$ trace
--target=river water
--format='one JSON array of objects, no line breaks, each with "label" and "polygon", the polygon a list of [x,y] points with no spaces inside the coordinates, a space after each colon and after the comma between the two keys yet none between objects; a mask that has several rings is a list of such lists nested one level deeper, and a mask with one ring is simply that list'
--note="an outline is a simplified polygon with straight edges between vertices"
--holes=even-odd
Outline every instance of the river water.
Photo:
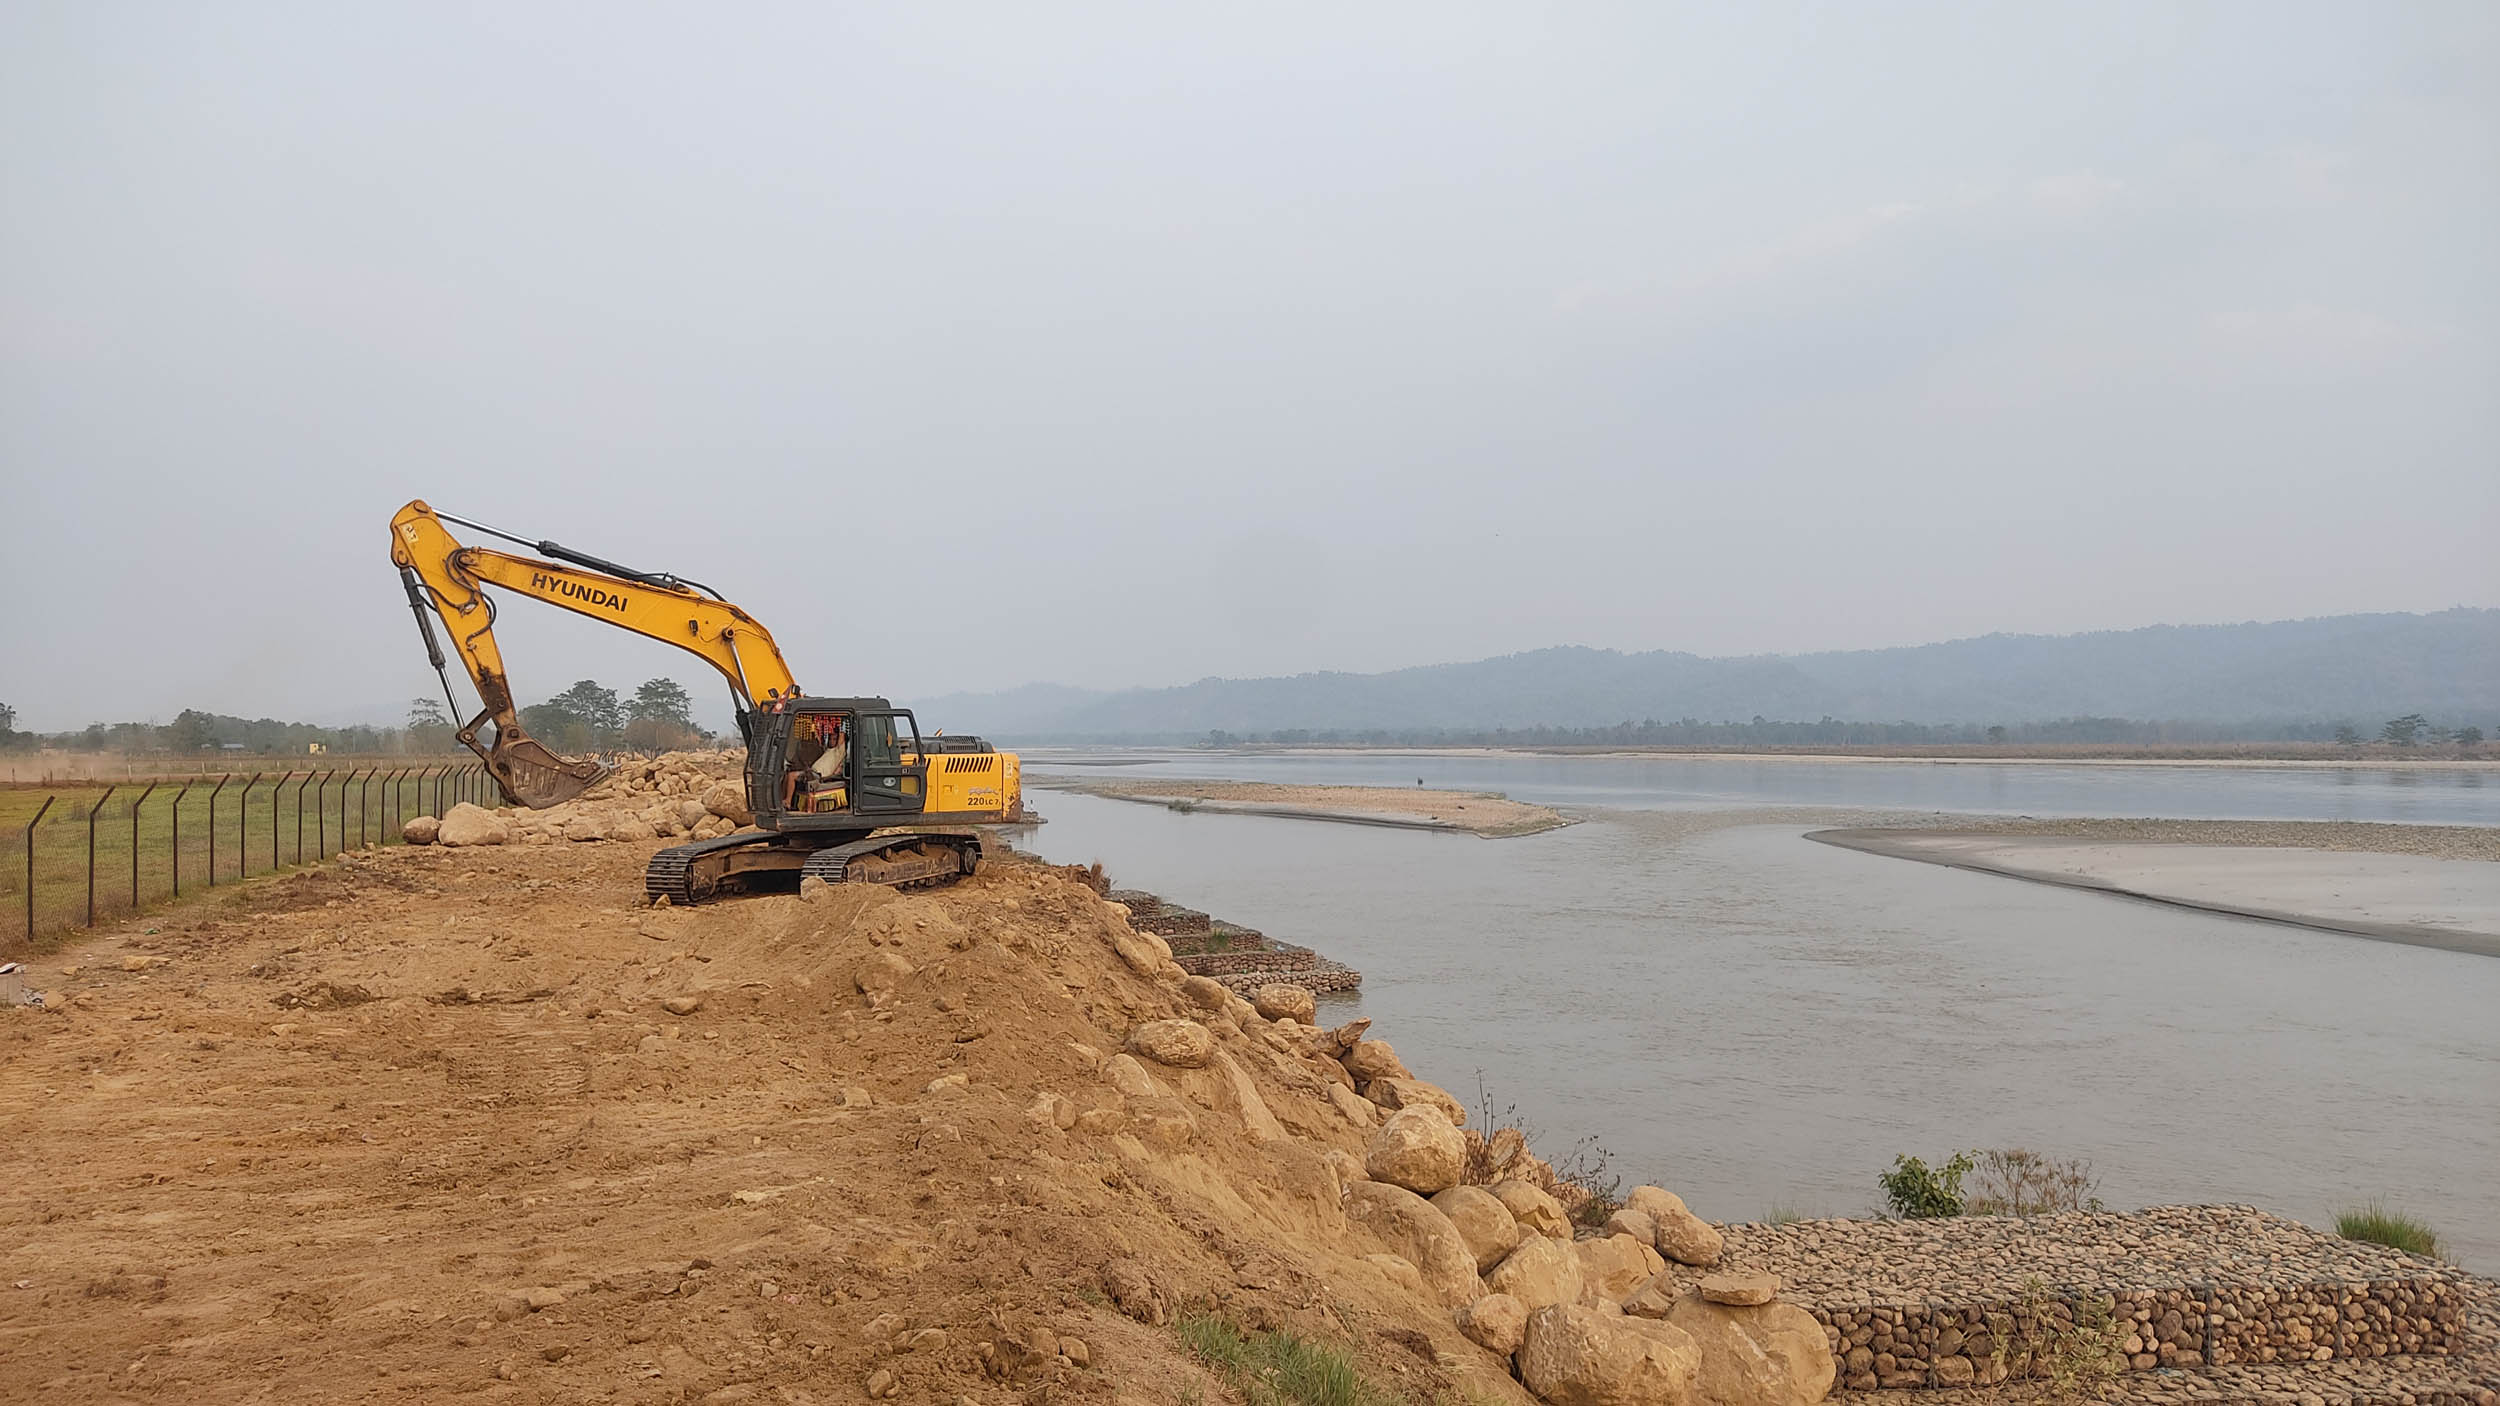
[{"label": "river water", "polygon": [[1421,756],[1249,757],[1185,755],[1134,768],[1057,767],[1034,754],[1035,771],[1085,777],[1180,775],[1489,789],[1577,809],[1583,824],[1506,841],[1262,817],[1214,815],[1046,791],[1034,799],[1050,820],[1023,842],[1054,862],[1103,862],[1116,879],[1311,947],[1365,971],[1361,995],[1323,1004],[1323,1020],[1369,1015],[1411,1065],[1474,1105],[1515,1108],[1549,1158],[1593,1135],[1626,1178],[1669,1185],[1712,1219],[1751,1219],[1773,1209],[1860,1215],[1881,1206],[1875,1176],[1903,1152],[1935,1160],[1960,1147],[2017,1146],[2091,1161],[2110,1205],[2243,1201],[2317,1224],[2372,1198],[2424,1217],[2469,1266],[2500,1267],[2500,960],[2201,914],[1803,842],[1803,831],[1901,810],[2500,823],[2500,794],[2478,773],[2009,766]]}]

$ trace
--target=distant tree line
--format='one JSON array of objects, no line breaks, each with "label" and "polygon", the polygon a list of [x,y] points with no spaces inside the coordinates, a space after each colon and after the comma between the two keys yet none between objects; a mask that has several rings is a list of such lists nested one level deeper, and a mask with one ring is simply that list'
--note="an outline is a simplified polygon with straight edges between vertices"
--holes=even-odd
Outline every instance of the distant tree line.
[{"label": "distant tree line", "polygon": [[[437,699],[412,699],[404,726],[324,727],[269,718],[249,719],[186,708],[169,723],[140,722],[94,723],[75,731],[43,735],[17,731],[15,709],[0,703],[0,748],[46,747],[92,752],[197,754],[219,752],[269,756],[299,756],[319,753],[441,755],[458,749],[454,725]],[[521,709],[522,726],[559,752],[679,749],[709,745],[713,736],[693,722],[688,693],[673,680],[658,677],[642,683],[629,701],[591,680],[581,680],[550,700]]]},{"label": "distant tree line", "polygon": [[[1836,746],[2145,745],[2246,742],[2362,743],[2362,734],[2352,723],[2226,723],[2082,717],[2016,724],[1861,722],[1824,717],[1812,722],[1774,720],[1758,716],[1747,721],[1645,720],[1600,727],[1544,727],[1476,729],[1283,729],[1267,732],[1211,730],[1196,740],[1209,748],[1242,745],[1566,747],[1571,746],[1688,746],[1751,747]],[[2485,740],[2482,729],[2468,724],[2446,731],[2415,714],[2387,722],[2378,739],[2401,748],[2445,742],[2472,748]]]},{"label": "distant tree line", "polygon": [[593,680],[581,680],[550,699],[521,710],[522,727],[560,753],[624,749],[652,752],[708,746],[712,735],[697,726],[691,716],[691,700],[683,687],[669,678],[653,678],[640,685],[629,701]]}]

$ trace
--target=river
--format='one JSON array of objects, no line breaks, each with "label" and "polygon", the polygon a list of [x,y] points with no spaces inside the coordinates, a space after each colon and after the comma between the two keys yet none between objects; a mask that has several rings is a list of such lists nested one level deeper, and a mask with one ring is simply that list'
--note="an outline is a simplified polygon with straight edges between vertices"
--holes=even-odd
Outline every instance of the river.
[{"label": "river", "polygon": [[1659,1181],[1717,1220],[1750,1219],[1773,1209],[1859,1215],[1881,1206],[1875,1176],[1903,1152],[1935,1160],[1958,1148],[2018,1146],[2091,1161],[2110,1205],[2246,1202],[2317,1224],[2373,1198],[2427,1219],[2469,1266],[2500,1266],[2500,960],[2189,912],[1804,843],[1803,831],[1850,818],[1795,808],[2495,823],[2500,797],[2477,772],[2061,767],[1365,754],[1289,757],[1182,754],[1139,767],[1032,767],[1077,776],[1194,775],[1348,785],[1427,781],[1576,808],[1584,824],[1506,841],[1261,817],[1193,814],[1054,791],[1034,797],[1049,820],[1025,841],[1049,860],[1104,863],[1116,879],[1310,946],[1366,972],[1361,995],[1324,1004],[1323,1020],[1370,1015],[1409,1063],[1474,1106],[1514,1107],[1549,1158],[1592,1136],[1628,1179]]}]

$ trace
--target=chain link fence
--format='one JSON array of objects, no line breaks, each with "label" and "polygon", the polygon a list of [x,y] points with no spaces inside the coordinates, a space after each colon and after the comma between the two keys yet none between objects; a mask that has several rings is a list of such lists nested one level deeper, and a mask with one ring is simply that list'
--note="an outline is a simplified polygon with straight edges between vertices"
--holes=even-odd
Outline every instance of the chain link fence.
[{"label": "chain link fence", "polygon": [[481,766],[436,764],[137,779],[90,787],[24,788],[0,791],[0,944],[88,927],[192,892],[288,869],[351,849],[400,843],[404,822],[421,814],[438,817],[461,800],[492,806],[503,802]]}]

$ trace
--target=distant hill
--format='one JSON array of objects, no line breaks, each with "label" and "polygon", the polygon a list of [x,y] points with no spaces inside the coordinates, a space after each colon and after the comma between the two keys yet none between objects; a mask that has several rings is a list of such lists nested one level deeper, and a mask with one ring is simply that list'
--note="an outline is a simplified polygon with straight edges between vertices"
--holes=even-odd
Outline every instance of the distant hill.
[{"label": "distant hill", "polygon": [[2432,614],[2352,615],[2283,622],[2159,627],[2061,636],[1996,635],[1897,649],[1721,658],[1666,651],[1630,653],[1573,646],[1375,674],[1323,673],[1252,679],[1206,679],[1178,687],[1102,692],[1048,685],[935,699],[919,709],[925,724],[1023,740],[1154,740],[1287,731],[1417,733],[1596,727],[1643,721],[1843,720],[2008,726],[2085,716],[2243,725],[2365,723],[2417,711],[2444,725],[2500,725],[2500,610],[2460,608]]}]

